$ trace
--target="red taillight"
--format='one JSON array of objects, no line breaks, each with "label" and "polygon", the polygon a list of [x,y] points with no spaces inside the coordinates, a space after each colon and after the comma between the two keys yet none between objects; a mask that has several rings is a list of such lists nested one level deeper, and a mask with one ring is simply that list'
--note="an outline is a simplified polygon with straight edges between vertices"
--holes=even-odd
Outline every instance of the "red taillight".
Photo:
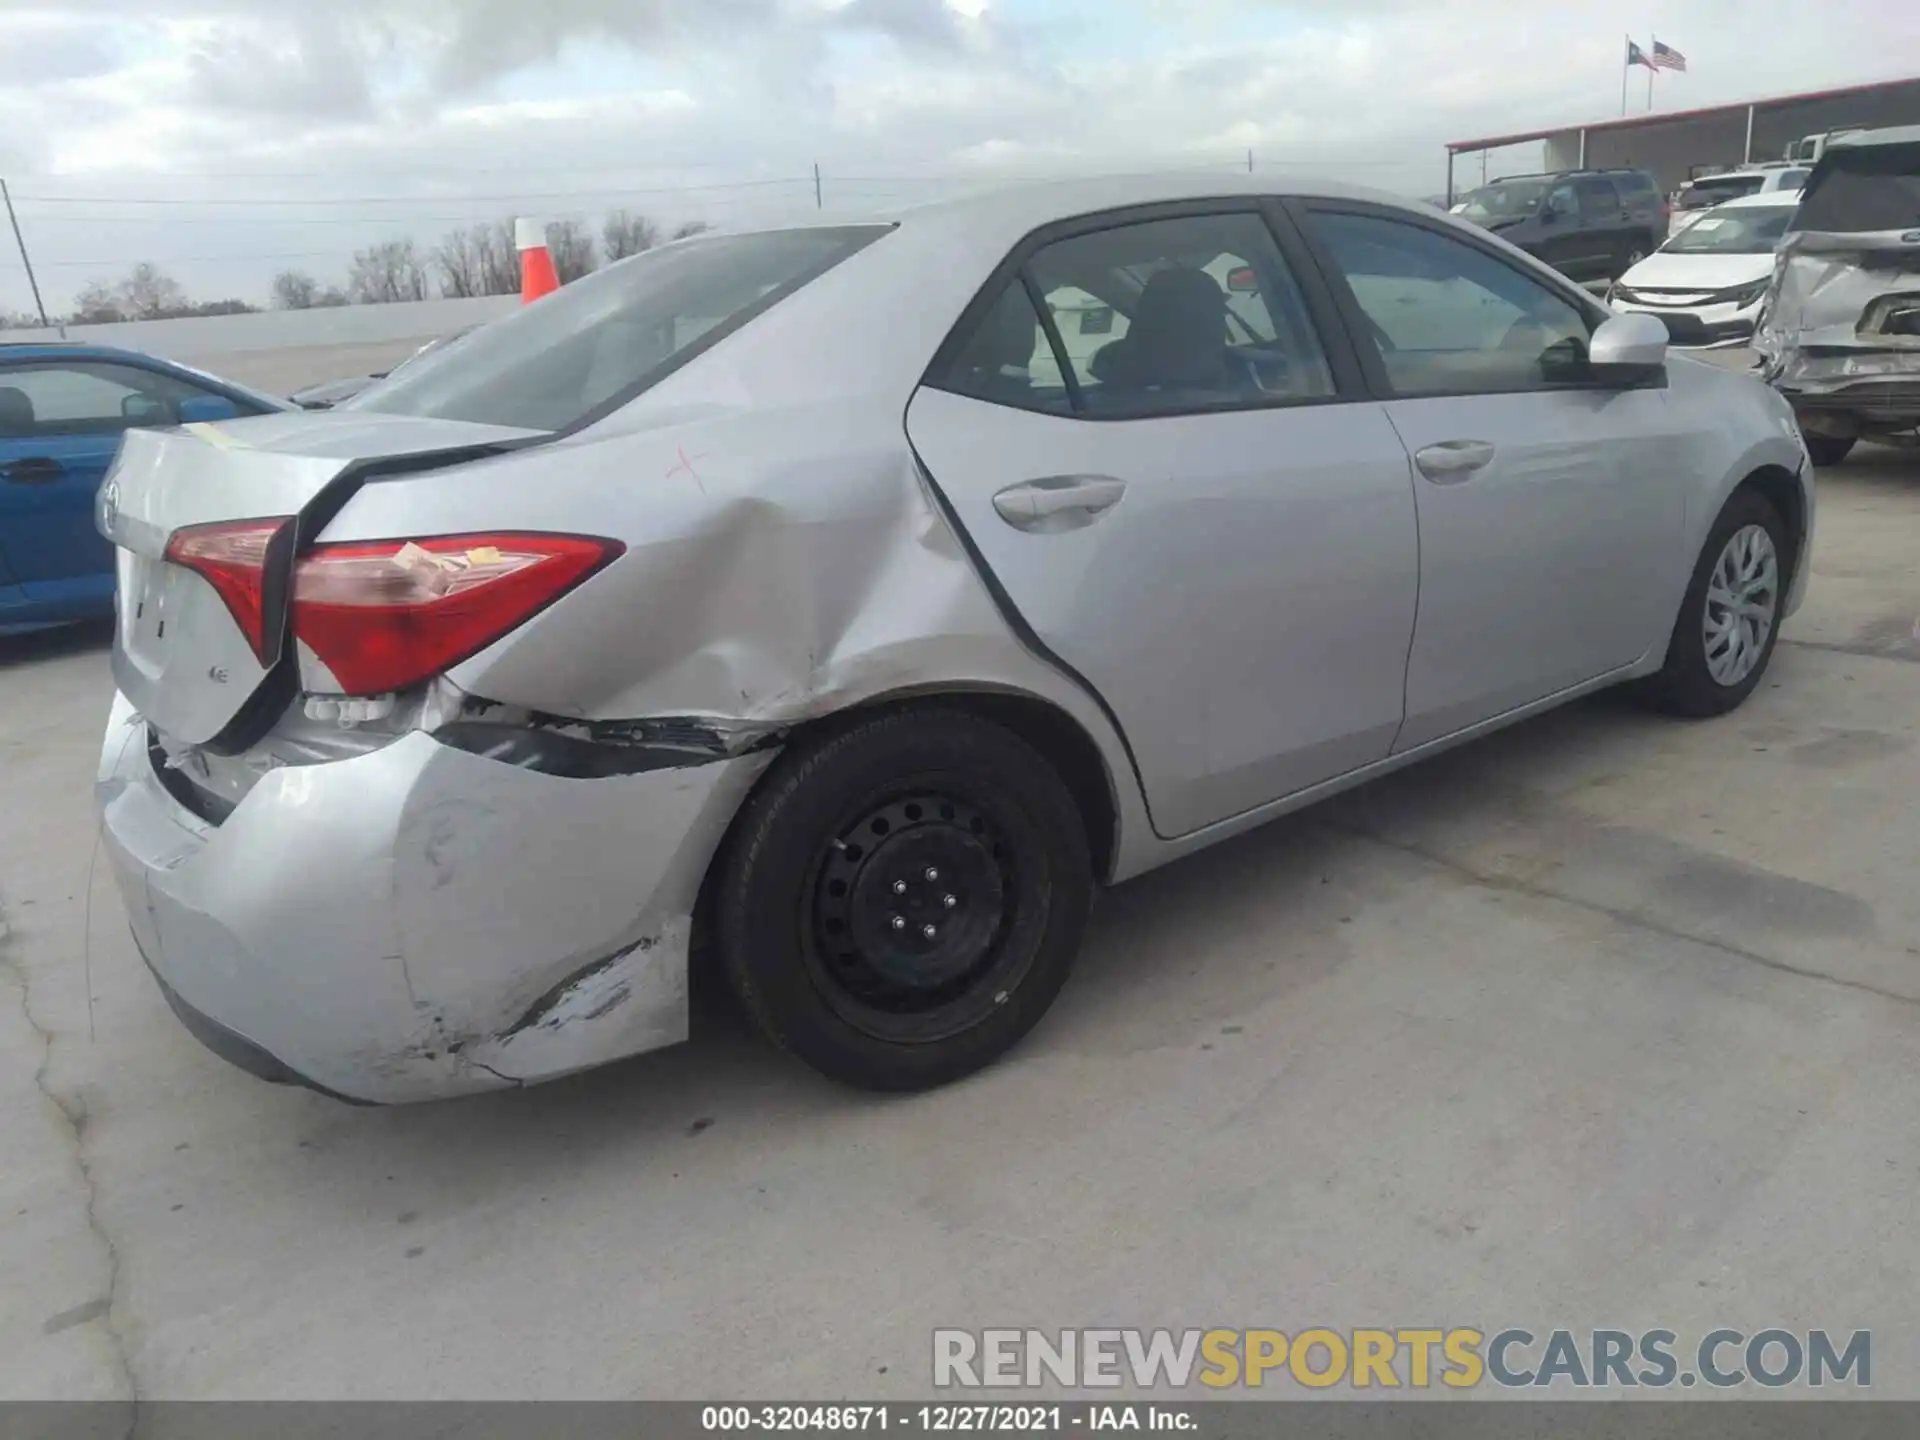
[{"label": "red taillight", "polygon": [[265,590],[270,546],[292,517],[271,517],[187,527],[172,534],[164,551],[166,560],[190,570],[204,578],[218,592],[262,665],[268,663],[265,609]]},{"label": "red taillight", "polygon": [[402,690],[443,671],[507,634],[623,551],[620,542],[586,537],[537,534],[477,534],[416,540],[323,544],[297,563],[293,585],[293,631],[349,695],[373,695]]}]

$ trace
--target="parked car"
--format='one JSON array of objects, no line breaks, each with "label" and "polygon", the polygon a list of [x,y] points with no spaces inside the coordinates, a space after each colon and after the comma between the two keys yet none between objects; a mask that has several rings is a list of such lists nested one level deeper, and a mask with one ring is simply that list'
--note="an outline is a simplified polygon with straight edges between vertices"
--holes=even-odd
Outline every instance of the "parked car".
[{"label": "parked car", "polygon": [[113,548],[94,528],[94,496],[125,431],[138,426],[166,426],[260,414],[287,408],[285,403],[187,367],[110,346],[39,342],[0,344],[0,635],[20,633],[112,614],[114,587]]},{"label": "parked car", "polygon": [[1799,193],[1775,191],[1743,196],[1715,207],[1696,223],[1676,233],[1658,251],[1622,276],[1608,292],[1608,301],[1617,312],[1643,311],[1662,318],[1674,345],[1691,348],[1721,348],[1748,344],[1773,273],[1775,251],[1798,207]]},{"label": "parked car", "polygon": [[[99,510],[122,561],[115,700],[99,768],[103,835],[140,950],[189,1029],[248,1070],[362,1101],[402,1101],[536,1081],[683,1039],[689,964],[716,964],[767,1037],[834,1078],[886,1090],[938,1085],[986,1065],[1032,1029],[1066,982],[1095,892],[1332,793],[1593,690],[1629,680],[1667,710],[1713,716],[1748,697],[1803,590],[1815,498],[1787,404],[1753,378],[1669,353],[1659,321],[1620,314],[1502,240],[1418,204],[1328,182],[1189,175],[1032,185],[910,211],[884,222],[701,236],[621,261],[497,323],[347,409],[130,435]],[[1117,313],[1107,344],[1065,345],[1053,310],[1092,297]]]},{"label": "parked car", "polygon": [[290,398],[294,404],[304,409],[329,409],[351,400],[381,381],[401,372],[425,357],[438,352],[479,326],[466,326],[448,335],[430,340],[418,348],[391,370],[319,383],[295,392]]},{"label": "parked car", "polygon": [[1670,239],[1726,201],[1748,196],[1800,191],[1810,173],[1809,166],[1757,165],[1699,178],[1691,182],[1676,195],[1671,206]]},{"label": "parked car", "polygon": [[1610,279],[1621,274],[1652,252],[1668,232],[1668,206],[1650,174],[1642,170],[1622,169],[1507,177],[1467,194],[1453,210],[1460,218],[1478,224],[1577,280]]},{"label": "parked car", "polygon": [[1778,257],[1773,283],[1764,303],[1755,341],[1764,377],[1791,401],[1813,457],[1821,464],[1839,464],[1861,437],[1910,447],[1920,443],[1920,125],[1843,134],[1829,141],[1809,180]]}]

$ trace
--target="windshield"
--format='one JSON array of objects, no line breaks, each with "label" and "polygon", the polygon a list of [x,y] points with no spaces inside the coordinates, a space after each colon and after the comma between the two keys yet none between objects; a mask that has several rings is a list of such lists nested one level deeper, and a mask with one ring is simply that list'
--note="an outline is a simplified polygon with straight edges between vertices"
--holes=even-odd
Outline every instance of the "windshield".
[{"label": "windshield", "polygon": [[1465,198],[1460,214],[1467,219],[1484,223],[1489,220],[1521,218],[1534,212],[1547,188],[1545,180],[1497,182],[1471,192]]},{"label": "windshield", "polygon": [[1684,210],[1705,208],[1721,204],[1729,199],[1758,192],[1764,184],[1764,175],[1753,174],[1693,182],[1682,191],[1676,202],[1676,208]]},{"label": "windshield", "polygon": [[651,250],[576,281],[542,300],[415,360],[384,384],[356,399],[354,409],[554,431],[570,428],[609,404],[622,403],[886,232],[886,225],[811,228],[703,238]]},{"label": "windshield", "polygon": [[1661,247],[1663,253],[1763,254],[1772,252],[1783,237],[1797,207],[1791,203],[1777,206],[1722,206],[1704,216]]},{"label": "windshield", "polygon": [[1920,144],[1888,144],[1875,146],[1845,147],[1829,150],[1811,178],[1792,228],[1796,230],[1854,233],[1920,228]]}]

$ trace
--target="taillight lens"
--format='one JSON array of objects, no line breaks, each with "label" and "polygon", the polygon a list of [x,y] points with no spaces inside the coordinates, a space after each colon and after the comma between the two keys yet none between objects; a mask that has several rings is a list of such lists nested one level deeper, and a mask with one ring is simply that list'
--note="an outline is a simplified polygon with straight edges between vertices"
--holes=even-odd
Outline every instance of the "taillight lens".
[{"label": "taillight lens", "polygon": [[164,553],[167,561],[199,574],[217,591],[263,666],[268,663],[265,593],[269,553],[275,539],[291,521],[291,517],[271,517],[187,527],[171,534]]},{"label": "taillight lens", "polygon": [[475,534],[437,538],[319,545],[297,564],[293,585],[293,630],[348,695],[367,696],[402,690],[446,670],[517,627],[624,551],[620,542],[598,538],[539,534]]}]

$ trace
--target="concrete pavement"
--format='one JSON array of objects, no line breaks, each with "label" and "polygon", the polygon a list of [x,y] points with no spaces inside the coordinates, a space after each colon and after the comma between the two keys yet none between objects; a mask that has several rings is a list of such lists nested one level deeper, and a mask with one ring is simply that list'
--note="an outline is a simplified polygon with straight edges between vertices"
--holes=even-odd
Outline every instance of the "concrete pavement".
[{"label": "concrete pavement", "polygon": [[990,1073],[929,1096],[880,1099],[839,1090],[765,1051],[724,1004],[703,1007],[692,1044],[542,1089],[406,1110],[362,1110],[258,1083],[206,1054],[178,1027],[138,962],[104,871],[87,883],[95,835],[88,791],[110,685],[99,635],[12,643],[0,652],[0,1155],[0,1397],[907,1397],[928,1392],[934,1326],[1663,1326],[1694,1337],[1715,1326],[1873,1328],[1875,1394],[1920,1397],[1914,1192],[1920,1177],[1920,890],[1911,879],[1920,837],[1920,463],[1868,451],[1823,479],[1812,595],[1750,706],[1716,723],[1665,722],[1600,696],[1122,887],[1103,899],[1081,971],[1036,1035]]}]

